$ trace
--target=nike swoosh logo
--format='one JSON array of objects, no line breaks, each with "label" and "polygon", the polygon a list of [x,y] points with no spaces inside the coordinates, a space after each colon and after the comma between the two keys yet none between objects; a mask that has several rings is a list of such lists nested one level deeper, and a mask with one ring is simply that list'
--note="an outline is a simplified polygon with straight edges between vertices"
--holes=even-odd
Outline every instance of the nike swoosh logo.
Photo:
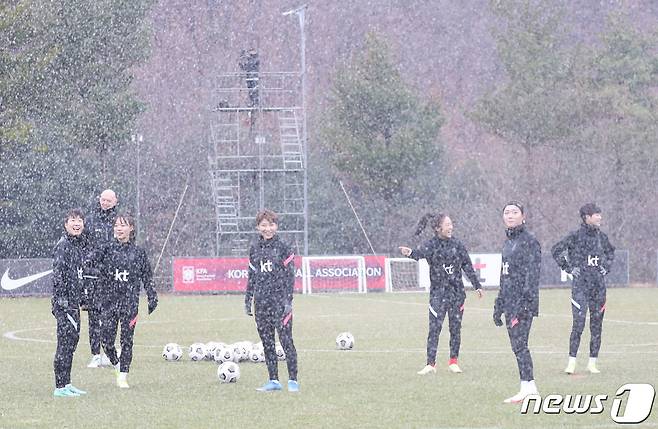
[{"label": "nike swoosh logo", "polygon": [[14,290],[26,285],[50,274],[54,270],[50,270],[32,275],[16,279],[11,279],[9,276],[9,269],[7,269],[0,280],[0,287],[5,290]]}]

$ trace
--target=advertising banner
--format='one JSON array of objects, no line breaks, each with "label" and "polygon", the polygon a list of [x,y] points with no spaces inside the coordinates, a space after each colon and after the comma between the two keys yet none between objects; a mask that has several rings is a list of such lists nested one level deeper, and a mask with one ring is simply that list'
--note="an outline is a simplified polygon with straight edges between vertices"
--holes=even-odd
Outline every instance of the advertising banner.
[{"label": "advertising banner", "polygon": [[[248,258],[175,258],[173,262],[173,291],[178,292],[245,292],[248,279]],[[296,275],[294,292],[302,292],[301,257],[297,256],[294,260]]]},{"label": "advertising banner", "polygon": [[[173,262],[173,283],[175,292],[245,292],[248,278],[248,258],[175,258]],[[357,288],[357,278],[360,274],[355,259],[333,259],[329,258],[313,262],[313,286],[315,290],[330,289],[339,289],[348,290]],[[384,267],[386,256],[364,256],[365,262],[366,286],[369,291],[385,291],[385,283]],[[296,269],[295,292],[302,292],[302,271],[301,257],[296,257],[294,261]]]},{"label": "advertising banner", "polygon": [[52,259],[43,258],[41,259],[0,259],[0,292],[0,296],[19,296],[42,295],[48,295],[52,294]]}]

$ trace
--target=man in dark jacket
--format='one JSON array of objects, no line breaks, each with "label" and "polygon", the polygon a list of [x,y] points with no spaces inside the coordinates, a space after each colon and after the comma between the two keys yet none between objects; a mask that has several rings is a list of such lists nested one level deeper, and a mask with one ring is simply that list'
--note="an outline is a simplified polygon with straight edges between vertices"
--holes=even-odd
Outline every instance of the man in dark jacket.
[{"label": "man in dark jacket", "polygon": [[116,193],[110,189],[106,189],[100,195],[98,201],[91,210],[87,218],[85,231],[89,241],[89,250],[86,260],[91,272],[85,275],[81,306],[82,309],[87,311],[89,322],[89,339],[92,357],[87,367],[96,368],[110,365],[109,359],[101,353],[101,324],[103,284],[96,274],[90,273],[98,270],[99,261],[105,248],[113,241],[113,227],[116,214],[117,198]]},{"label": "man in dark jacket", "polygon": [[606,234],[600,230],[602,218],[600,208],[593,203],[589,203],[580,208],[580,214],[582,223],[579,229],[571,233],[552,247],[552,256],[563,271],[571,274],[573,278],[571,303],[573,322],[570,338],[569,359],[565,372],[572,375],[575,371],[576,365],[576,358],[582,333],[584,329],[586,316],[588,309],[590,313],[590,356],[587,368],[590,373],[599,373],[596,363],[601,343],[602,323],[605,311],[606,297],[606,290],[605,277],[610,271],[614,258],[615,249],[610,243]]},{"label": "man in dark jacket", "polygon": [[83,275],[84,240],[81,236],[84,228],[84,215],[80,209],[73,209],[68,212],[64,222],[65,234],[56,244],[53,255],[53,281],[52,314],[56,318],[57,328],[57,346],[54,361],[55,384],[54,397],[75,397],[87,393],[71,385],[71,371],[73,356],[79,340],[80,324],[80,311],[79,307],[80,295],[80,285]]},{"label": "man in dark jacket", "polygon": [[[256,217],[257,228],[261,236],[257,242],[251,246],[249,254],[249,276],[245,300],[245,313],[250,316],[255,315],[257,328],[263,347],[269,377],[269,381],[256,390],[263,391],[274,391],[282,389],[278,376],[278,366],[275,345],[275,330],[278,334],[286,357],[289,378],[288,391],[299,392],[299,385],[297,381],[297,355],[292,336],[292,306],[294,282],[294,254],[288,245],[282,242],[276,234],[278,228],[277,215],[270,210],[262,210]],[[253,302],[255,312],[251,311]]]}]

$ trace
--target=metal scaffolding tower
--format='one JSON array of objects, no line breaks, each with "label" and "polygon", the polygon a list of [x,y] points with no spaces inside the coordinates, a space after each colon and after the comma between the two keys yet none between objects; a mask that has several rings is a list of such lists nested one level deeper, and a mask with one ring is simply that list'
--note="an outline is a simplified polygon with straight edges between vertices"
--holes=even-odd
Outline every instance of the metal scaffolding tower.
[{"label": "metal scaffolding tower", "polygon": [[258,210],[270,208],[279,214],[279,232],[286,241],[297,248],[298,255],[306,250],[308,217],[306,200],[305,117],[305,111],[302,94],[302,76],[298,73],[266,73],[230,73],[220,75],[216,98],[218,104],[214,106],[210,131],[212,149],[209,158],[211,182],[216,215],[216,254],[220,256],[246,256],[250,242],[255,238],[255,216]]}]

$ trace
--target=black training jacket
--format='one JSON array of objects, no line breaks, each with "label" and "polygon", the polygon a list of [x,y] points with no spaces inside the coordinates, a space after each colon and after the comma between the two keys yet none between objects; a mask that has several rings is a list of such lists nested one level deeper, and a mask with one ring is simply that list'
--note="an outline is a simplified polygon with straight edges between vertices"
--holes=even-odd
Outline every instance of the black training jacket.
[{"label": "black training jacket", "polygon": [[68,234],[64,234],[55,246],[53,254],[53,288],[52,307],[53,313],[58,310],[78,309],[79,305],[83,274],[83,262],[85,251],[85,239],[81,236],[72,236]]},{"label": "black training jacket", "polygon": [[517,318],[523,314],[529,316],[539,316],[539,281],[541,265],[541,245],[534,236],[526,230],[525,225],[521,225],[507,230],[507,239],[503,244],[500,284],[500,288],[495,306],[510,318]]},{"label": "black training jacket", "polygon": [[249,253],[249,259],[248,282],[245,297],[245,304],[250,305],[253,297],[258,302],[259,300],[276,301],[285,305],[292,303],[295,274],[294,261],[294,251],[276,235],[272,239],[266,240],[260,237],[258,241],[251,246]]},{"label": "black training jacket", "polygon": [[560,268],[569,273],[575,268],[579,268],[583,275],[598,277],[602,277],[600,267],[604,268],[606,272],[610,272],[614,258],[615,249],[610,243],[607,235],[595,226],[588,225],[583,223],[578,230],[572,232],[563,239],[554,245],[552,249],[552,255]]},{"label": "black training jacket", "polygon": [[100,205],[100,203],[96,203],[93,209],[91,209],[85,219],[85,230],[87,230],[90,235],[91,239],[94,244],[109,244],[113,239],[113,230],[116,214],[116,206],[108,210],[103,210]]},{"label": "black training jacket", "polygon": [[145,250],[131,242],[124,243],[114,240],[106,248],[102,258],[101,267],[101,275],[106,288],[105,293],[105,306],[114,303],[133,309],[138,308],[140,291],[143,286],[150,301],[157,297],[152,278],[152,269]]},{"label": "black training jacket", "polygon": [[416,260],[422,259],[426,259],[430,268],[431,293],[444,293],[448,297],[452,297],[461,299],[465,298],[464,286],[462,276],[462,270],[471,282],[475,289],[479,289],[482,287],[473,267],[468,253],[465,247],[461,241],[453,237],[447,239],[441,238],[435,236],[431,239],[419,247],[413,250],[409,257]]}]

